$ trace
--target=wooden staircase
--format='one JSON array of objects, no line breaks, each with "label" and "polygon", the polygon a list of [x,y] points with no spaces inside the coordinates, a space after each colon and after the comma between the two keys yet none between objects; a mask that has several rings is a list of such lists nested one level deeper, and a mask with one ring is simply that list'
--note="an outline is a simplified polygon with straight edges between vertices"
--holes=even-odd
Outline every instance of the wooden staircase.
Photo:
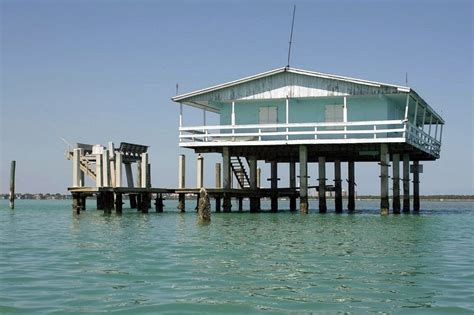
[{"label": "wooden staircase", "polygon": [[[246,188],[250,188],[250,181],[248,173],[244,164],[242,161],[241,157],[237,156],[231,156],[231,167],[234,174],[241,188],[245,189]],[[249,166],[248,161],[245,157],[246,163],[247,161],[247,166]]]},{"label": "wooden staircase", "polygon": [[[81,170],[82,171],[94,181],[96,180],[96,175],[95,170],[93,167],[92,163],[91,163],[86,159],[81,158],[80,164],[80,168]],[[73,159],[73,152],[69,150],[66,150],[65,153],[66,159],[71,160]]]}]

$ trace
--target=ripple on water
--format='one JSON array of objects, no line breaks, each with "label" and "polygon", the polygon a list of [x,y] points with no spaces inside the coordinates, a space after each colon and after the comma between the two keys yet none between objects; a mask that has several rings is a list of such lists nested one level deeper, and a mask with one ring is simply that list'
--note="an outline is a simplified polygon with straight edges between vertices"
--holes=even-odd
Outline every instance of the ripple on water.
[{"label": "ripple on water", "polygon": [[69,202],[18,201],[15,212],[3,208],[0,212],[0,241],[2,258],[0,262],[0,313],[28,312],[33,313],[96,312],[141,313],[253,313],[261,311],[278,312],[353,312],[422,313],[466,313],[474,311],[474,247],[472,225],[474,214],[471,203],[433,203],[426,203],[434,209],[417,216],[409,215],[381,217],[376,213],[377,204],[365,203],[366,209],[354,215],[312,214],[304,216],[287,213],[247,213],[213,214],[211,225],[199,225],[194,212],[182,214],[173,213],[175,205],[169,201],[166,213],[143,215],[127,209],[122,216],[106,215],[94,210],[75,216],[71,214]]}]

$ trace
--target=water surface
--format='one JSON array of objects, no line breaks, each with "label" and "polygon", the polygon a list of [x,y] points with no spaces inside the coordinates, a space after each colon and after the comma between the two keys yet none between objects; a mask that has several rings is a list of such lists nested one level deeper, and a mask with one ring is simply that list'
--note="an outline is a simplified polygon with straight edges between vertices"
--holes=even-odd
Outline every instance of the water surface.
[{"label": "water surface", "polygon": [[422,202],[423,211],[418,215],[379,216],[377,201],[357,202],[358,213],[335,215],[332,210],[322,216],[314,210],[308,215],[283,211],[276,213],[213,213],[211,225],[199,224],[193,210],[194,202],[187,202],[188,213],[176,214],[176,201],[166,201],[165,213],[141,214],[129,209],[121,215],[104,215],[101,211],[89,210],[77,215],[72,214],[70,201],[16,201],[16,211],[8,210],[6,200],[0,202],[0,314],[21,313],[41,314],[114,312],[120,313],[254,313],[262,311],[281,313],[327,313],[346,312],[350,313],[443,314],[461,314],[474,313],[474,211],[472,202]]}]

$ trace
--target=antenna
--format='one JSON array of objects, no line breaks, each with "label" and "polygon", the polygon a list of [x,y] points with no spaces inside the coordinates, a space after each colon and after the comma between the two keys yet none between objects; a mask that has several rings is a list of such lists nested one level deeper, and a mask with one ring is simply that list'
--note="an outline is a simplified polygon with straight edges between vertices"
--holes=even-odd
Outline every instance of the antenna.
[{"label": "antenna", "polygon": [[179,87],[178,83],[176,83],[176,95],[178,95]]},{"label": "antenna", "polygon": [[408,72],[406,72],[405,81],[405,86],[408,86]]},{"label": "antenna", "polygon": [[288,69],[290,66],[290,60],[291,50],[292,40],[294,24],[295,17],[296,5],[294,5],[293,15],[292,22],[290,37],[289,42],[288,56],[287,67]]}]

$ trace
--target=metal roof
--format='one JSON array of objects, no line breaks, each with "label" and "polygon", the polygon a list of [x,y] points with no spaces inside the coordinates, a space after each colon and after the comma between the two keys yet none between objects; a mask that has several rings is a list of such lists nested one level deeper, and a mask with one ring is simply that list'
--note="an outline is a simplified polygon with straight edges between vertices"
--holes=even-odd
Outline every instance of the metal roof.
[{"label": "metal roof", "polygon": [[235,86],[252,81],[282,73],[290,73],[332,80],[336,80],[361,85],[377,88],[389,88],[396,89],[397,92],[404,93],[410,93],[420,101],[425,107],[429,108],[438,119],[444,124],[444,121],[419,95],[410,87],[378,82],[331,74],[288,67],[283,67],[250,76],[209,87],[175,96],[171,98],[174,102],[181,103],[186,103],[193,106],[215,112],[219,112],[212,108],[199,103],[194,102],[191,98]]},{"label": "metal roof", "polygon": [[172,100],[176,102],[181,102],[188,98],[199,95],[238,85],[244,83],[269,76],[285,72],[299,74],[303,75],[349,82],[359,84],[376,87],[386,86],[395,88],[402,92],[410,92],[410,87],[401,86],[373,81],[365,80],[354,78],[330,74],[287,67],[283,67],[243,78],[225,83],[183,94],[172,97]]}]

